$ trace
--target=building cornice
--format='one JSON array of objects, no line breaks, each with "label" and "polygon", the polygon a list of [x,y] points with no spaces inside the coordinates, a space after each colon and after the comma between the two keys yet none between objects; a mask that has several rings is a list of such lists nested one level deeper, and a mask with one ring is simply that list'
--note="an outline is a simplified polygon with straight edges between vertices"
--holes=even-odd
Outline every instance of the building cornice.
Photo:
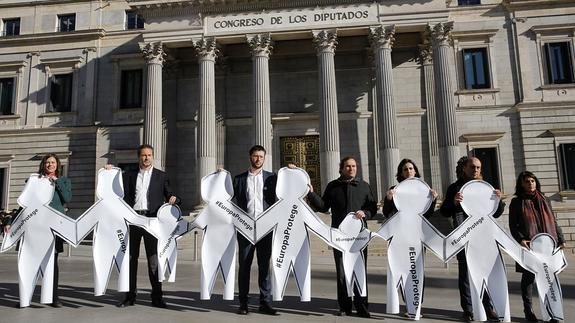
[{"label": "building cornice", "polygon": [[548,7],[567,5],[572,5],[573,1],[571,0],[504,0],[502,4],[510,10],[534,9],[540,9]]},{"label": "building cornice", "polygon": [[5,37],[0,37],[0,47],[10,47],[20,45],[30,45],[28,46],[50,43],[67,43],[83,41],[90,41],[103,38],[106,34],[105,29],[93,29],[89,30],[81,30],[69,32],[56,32],[36,34],[29,34]]},{"label": "building cornice", "polygon": [[263,1],[251,0],[214,0],[210,1],[200,0],[164,0],[160,2],[156,0],[127,0],[128,5],[146,18],[165,16],[178,16],[201,13],[206,14],[211,14],[228,13],[244,11],[255,11],[275,9],[284,9],[291,8],[323,6],[353,4],[381,2],[377,1],[357,0],[340,0],[336,1],[330,0],[267,0]]}]

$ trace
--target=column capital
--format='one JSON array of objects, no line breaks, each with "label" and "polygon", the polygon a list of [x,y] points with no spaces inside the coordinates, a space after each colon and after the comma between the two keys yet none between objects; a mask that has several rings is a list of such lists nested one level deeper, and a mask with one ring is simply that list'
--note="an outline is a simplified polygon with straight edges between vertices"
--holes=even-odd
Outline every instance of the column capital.
[{"label": "column capital", "polygon": [[391,49],[395,40],[395,25],[385,26],[381,25],[379,26],[370,27],[370,38],[372,45],[373,49]]},{"label": "column capital", "polygon": [[421,65],[430,64],[432,61],[433,52],[431,34],[431,30],[430,28],[426,28],[426,29],[422,36],[422,43],[418,45],[419,53],[419,60],[421,64]]},{"label": "column capital", "polygon": [[148,64],[158,64],[162,65],[165,60],[166,54],[165,50],[164,50],[162,42],[155,42],[153,43],[148,43],[142,46],[141,45],[141,50],[145,59],[147,60]]},{"label": "column capital", "polygon": [[193,42],[193,45],[197,53],[199,61],[208,60],[215,61],[215,60],[219,53],[219,49],[217,48],[217,44],[215,38],[211,37],[203,37]]},{"label": "column capital", "polygon": [[251,51],[252,56],[260,56],[269,57],[273,49],[273,42],[270,33],[264,33],[262,34],[256,34],[246,35],[246,39]]},{"label": "column capital", "polygon": [[452,35],[451,33],[453,29],[453,22],[441,22],[434,25],[428,24],[426,28],[426,34],[430,34],[431,43],[435,46],[451,46],[453,42]]},{"label": "column capital", "polygon": [[318,53],[327,52],[334,53],[336,47],[338,43],[337,40],[337,31],[334,29],[327,30],[313,31],[313,41]]}]

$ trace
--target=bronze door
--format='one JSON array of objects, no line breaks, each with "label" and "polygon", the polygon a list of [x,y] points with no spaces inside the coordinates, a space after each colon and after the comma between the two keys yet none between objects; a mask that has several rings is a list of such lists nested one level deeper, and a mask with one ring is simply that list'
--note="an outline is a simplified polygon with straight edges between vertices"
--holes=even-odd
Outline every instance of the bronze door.
[{"label": "bronze door", "polygon": [[287,166],[290,162],[303,169],[308,173],[315,192],[321,192],[321,188],[319,147],[319,136],[315,135],[310,136],[300,136],[280,137],[281,153],[281,167]]}]

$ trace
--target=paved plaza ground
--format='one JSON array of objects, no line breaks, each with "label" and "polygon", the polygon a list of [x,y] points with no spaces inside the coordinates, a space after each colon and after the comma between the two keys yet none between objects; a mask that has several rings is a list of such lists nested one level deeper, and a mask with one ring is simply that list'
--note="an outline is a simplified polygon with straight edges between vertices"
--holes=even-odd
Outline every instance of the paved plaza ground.
[{"label": "paved plaza ground", "polygon": [[[178,263],[176,283],[164,283],[165,299],[169,306],[166,310],[152,307],[149,297],[150,288],[145,263],[141,258],[138,277],[139,293],[136,306],[117,309],[116,304],[123,296],[116,291],[116,273],[112,274],[107,295],[99,297],[93,296],[93,265],[89,245],[73,250],[71,257],[62,256],[60,260],[60,294],[64,307],[57,309],[39,303],[40,286],[36,289],[31,308],[17,309],[18,300],[17,256],[14,251],[0,255],[0,322],[60,322],[132,322],[136,323],[157,322],[295,322],[304,320],[308,322],[366,322],[370,320],[357,317],[338,317],[334,315],[337,309],[335,279],[335,271],[331,257],[312,257],[312,302],[300,302],[294,280],[290,278],[284,300],[273,304],[279,311],[279,316],[272,317],[257,313],[257,280],[255,266],[252,271],[251,289],[252,293],[252,312],[247,316],[236,315],[237,301],[223,301],[221,294],[223,290],[221,279],[216,282],[215,294],[210,301],[199,300],[200,272],[200,262],[192,260],[189,250],[184,250]],[[426,284],[422,322],[458,322],[461,316],[457,286],[457,263],[453,259],[447,267],[428,252],[426,263]],[[386,257],[370,257],[368,272],[369,298],[372,320],[384,320],[388,322],[400,322],[409,320],[399,315],[386,314]],[[568,254],[568,261],[571,265],[561,275],[566,322],[575,322],[575,255]],[[509,284],[512,322],[523,322],[523,316],[519,286],[520,274],[515,272],[513,262],[506,258]],[[538,303],[535,312],[540,316]]]}]

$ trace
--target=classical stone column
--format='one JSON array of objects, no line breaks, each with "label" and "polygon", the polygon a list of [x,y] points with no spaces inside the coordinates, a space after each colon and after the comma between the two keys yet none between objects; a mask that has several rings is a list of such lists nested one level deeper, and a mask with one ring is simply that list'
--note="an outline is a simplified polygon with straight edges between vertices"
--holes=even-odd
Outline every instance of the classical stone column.
[{"label": "classical stone column", "polygon": [[198,166],[198,176],[201,178],[216,170],[217,157],[216,140],[215,86],[215,61],[218,51],[214,38],[203,38],[193,43],[198,55],[199,68],[200,100],[198,118],[197,146]]},{"label": "classical stone column", "polygon": [[376,75],[376,82],[377,104],[379,154],[380,160],[382,189],[386,190],[391,186],[395,184],[395,175],[399,159],[399,152],[396,127],[396,113],[394,104],[393,85],[393,79],[391,55],[391,50],[394,40],[395,29],[394,26],[387,27],[380,26],[370,29],[372,44],[374,55]]},{"label": "classical stone column", "polygon": [[273,132],[271,120],[270,94],[269,79],[269,57],[273,47],[270,34],[247,35],[247,41],[251,49],[253,66],[252,71],[252,96],[254,105],[253,118],[254,144],[261,145],[266,148],[267,154],[264,166],[267,171],[272,171],[272,138]]},{"label": "classical stone column", "polygon": [[318,61],[319,99],[318,99],[320,114],[320,150],[321,178],[322,188],[325,188],[330,181],[339,177],[340,144],[339,137],[338,112],[334,58],[337,41],[336,30],[324,30],[313,33],[314,41],[317,51]]},{"label": "classical stone column", "polygon": [[448,185],[456,180],[456,175],[455,170],[460,154],[458,143],[458,137],[453,82],[452,78],[454,65],[453,51],[452,46],[451,31],[453,27],[452,23],[445,23],[441,22],[433,26],[428,25],[428,32],[431,36],[434,77],[436,115],[437,121],[439,154],[442,166],[441,173],[444,193]]},{"label": "classical stone column", "polygon": [[419,57],[420,63],[422,66],[425,89],[424,95],[426,100],[426,113],[428,144],[428,148],[430,159],[430,164],[431,180],[428,184],[436,190],[441,196],[442,192],[441,173],[439,155],[439,151],[437,129],[436,109],[435,105],[434,82],[432,59],[432,50],[428,35],[424,35],[424,43],[419,46],[420,50]]},{"label": "classical stone column", "polygon": [[165,165],[164,142],[164,126],[162,110],[162,68],[166,54],[160,41],[156,43],[148,43],[141,49],[147,62],[147,81],[146,102],[144,124],[144,139],[143,143],[154,146],[154,166],[163,170]]}]

